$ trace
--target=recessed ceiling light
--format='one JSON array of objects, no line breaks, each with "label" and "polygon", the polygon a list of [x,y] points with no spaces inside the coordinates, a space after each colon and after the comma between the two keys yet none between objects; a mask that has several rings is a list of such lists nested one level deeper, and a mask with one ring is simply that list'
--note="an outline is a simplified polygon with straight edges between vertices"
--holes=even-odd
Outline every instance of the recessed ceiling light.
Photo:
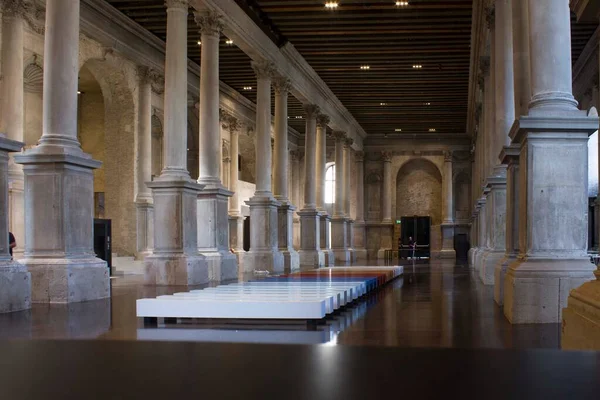
[{"label": "recessed ceiling light", "polygon": [[397,6],[407,6],[409,5],[408,1],[396,1],[395,4]]},{"label": "recessed ceiling light", "polygon": [[388,104],[384,102],[382,102],[381,101],[380,106],[385,106]]},{"label": "recessed ceiling light", "polygon": [[296,119],[301,119],[304,117],[300,116],[295,116]]},{"label": "recessed ceiling light", "polygon": [[429,128],[429,132],[436,132],[436,129],[434,128]]},{"label": "recessed ceiling light", "polygon": [[396,131],[394,132],[400,132],[403,130],[398,128],[394,130]]},{"label": "recessed ceiling light", "polygon": [[422,65],[418,64],[416,64],[411,67],[414,69],[422,69]]},{"label": "recessed ceiling light", "polygon": [[227,39],[225,43],[228,45],[232,45],[233,44],[233,40],[229,39]]},{"label": "recessed ceiling light", "polygon": [[369,70],[370,68],[370,66],[368,65],[361,65],[360,68],[362,70]]},{"label": "recessed ceiling light", "polygon": [[252,87],[250,86],[246,86],[242,88],[244,89],[243,90],[249,91],[247,90],[252,90]]},{"label": "recessed ceiling light", "polygon": [[77,91],[78,96],[79,95],[83,93],[81,91]]},{"label": "recessed ceiling light", "polygon": [[325,3],[325,7],[330,9],[334,9],[338,7],[338,3],[334,1],[329,1]]},{"label": "recessed ceiling light", "polygon": [[425,106],[429,106],[432,104],[429,102],[425,102],[424,104]]},{"label": "recessed ceiling light", "polygon": [[201,45],[201,41],[198,41],[197,44],[200,45]]}]

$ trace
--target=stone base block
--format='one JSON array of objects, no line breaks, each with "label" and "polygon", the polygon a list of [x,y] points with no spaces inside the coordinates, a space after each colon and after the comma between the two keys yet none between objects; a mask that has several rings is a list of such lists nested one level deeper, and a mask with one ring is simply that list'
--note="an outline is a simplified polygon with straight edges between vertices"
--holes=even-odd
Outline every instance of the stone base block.
[{"label": "stone base block", "polygon": [[441,249],[439,253],[439,258],[442,259],[456,259],[456,253],[454,249]]},{"label": "stone base block", "polygon": [[359,249],[354,249],[354,255],[356,259],[356,261],[363,260],[367,260],[368,256],[367,250],[363,248],[357,248]]},{"label": "stone base block", "polygon": [[279,251],[255,251],[251,250],[245,254],[243,263],[244,267],[244,272],[265,271],[276,274],[284,272],[284,262],[285,264],[284,255]]},{"label": "stone base block", "polygon": [[512,256],[510,257],[504,256],[498,263],[495,268],[494,273],[494,301],[501,307],[504,303],[504,286],[506,271],[509,265],[515,261],[516,261],[516,258]]},{"label": "stone base block", "polygon": [[4,313],[25,310],[31,308],[31,275],[23,265],[13,262],[4,262],[0,264],[0,313]]},{"label": "stone base block", "polygon": [[350,251],[345,249],[333,249],[333,252],[335,256],[335,259],[336,265],[346,265],[350,264],[352,260],[352,256]]},{"label": "stone base block", "polygon": [[495,280],[495,267],[504,257],[505,251],[487,251],[482,254],[481,258],[481,262],[479,271],[479,277],[484,285],[494,285]]},{"label": "stone base block", "polygon": [[31,274],[31,299],[33,303],[65,303],[80,302],[101,299],[110,297],[110,277],[106,262],[97,258],[90,258],[86,259],[24,259],[20,261],[28,270]]},{"label": "stone base block", "polygon": [[331,267],[335,265],[335,255],[332,249],[326,249],[328,250],[323,250],[323,251],[325,255],[325,266]]},{"label": "stone base block", "polygon": [[173,256],[163,256],[153,255],[146,258],[145,263],[145,283],[149,285],[157,285],[162,286],[166,285],[181,286],[189,286],[205,284],[209,282],[209,273],[208,264],[204,256],[198,255],[191,256],[187,255]]},{"label": "stone base block", "polygon": [[320,250],[302,250],[302,249],[298,252],[300,257],[300,269],[311,268],[320,268],[325,267],[325,253]]},{"label": "stone base block", "polygon": [[562,316],[562,309],[566,307],[570,290],[578,287],[594,278],[595,265],[591,264],[588,259],[562,260],[531,260],[524,261],[516,261],[508,266],[504,286],[504,314],[512,324],[531,323],[560,323]]},{"label": "stone base block", "polygon": [[568,299],[568,306],[562,311],[562,325],[561,346],[563,349],[576,350],[600,350],[600,271],[596,272],[598,279],[584,284],[580,287],[572,290]]},{"label": "stone base block", "polygon": [[284,258],[284,272],[288,273],[296,271],[300,269],[300,257],[297,251],[292,249],[288,250],[282,250],[281,252]]},{"label": "stone base block", "polygon": [[474,262],[474,256],[476,249],[473,247],[471,247],[468,251],[467,257],[468,263],[469,266],[473,266]]},{"label": "stone base block", "polygon": [[214,282],[220,282],[239,278],[238,277],[238,272],[237,257],[235,254],[227,252],[201,252],[200,254],[205,257],[207,264],[209,281]]}]

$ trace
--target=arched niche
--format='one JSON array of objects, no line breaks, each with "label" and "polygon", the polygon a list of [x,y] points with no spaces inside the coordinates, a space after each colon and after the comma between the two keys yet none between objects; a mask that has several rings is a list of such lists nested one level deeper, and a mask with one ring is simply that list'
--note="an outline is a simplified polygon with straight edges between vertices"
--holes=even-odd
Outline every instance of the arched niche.
[{"label": "arched niche", "polygon": [[438,225],[441,223],[442,199],[442,177],[437,166],[430,161],[422,158],[416,158],[410,160],[401,166],[398,172],[396,180],[396,217],[417,215],[422,216],[431,216],[432,225]]}]

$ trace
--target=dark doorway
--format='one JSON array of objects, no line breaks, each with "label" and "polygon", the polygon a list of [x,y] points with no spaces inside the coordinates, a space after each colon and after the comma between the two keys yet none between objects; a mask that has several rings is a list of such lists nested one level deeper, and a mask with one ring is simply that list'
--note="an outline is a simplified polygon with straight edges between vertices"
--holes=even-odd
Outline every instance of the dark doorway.
[{"label": "dark doorway", "polygon": [[466,261],[468,257],[468,251],[470,246],[466,234],[456,234],[454,240],[454,247],[456,252],[456,256],[457,260],[462,261]]},{"label": "dark doorway", "polygon": [[[415,257],[420,258],[430,257],[430,234],[431,218],[428,216],[415,216],[411,217],[401,217],[401,236],[400,240],[402,244],[402,249],[408,249],[409,237],[412,237],[416,244]],[[404,251],[401,255],[402,258],[406,258],[409,254]]]},{"label": "dark doorway", "polygon": [[243,228],[243,247],[244,251],[249,251],[250,249],[250,218],[249,216],[244,219]]}]

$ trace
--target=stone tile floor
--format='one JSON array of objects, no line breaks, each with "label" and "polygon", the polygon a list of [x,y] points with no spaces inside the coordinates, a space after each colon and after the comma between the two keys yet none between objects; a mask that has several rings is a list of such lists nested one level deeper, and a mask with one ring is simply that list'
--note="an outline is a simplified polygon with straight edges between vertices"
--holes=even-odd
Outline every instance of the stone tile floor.
[{"label": "stone tile floor", "polygon": [[504,348],[560,348],[560,324],[528,325],[510,325],[493,299],[493,287],[484,286],[469,267],[461,264],[435,262],[413,265],[403,259],[405,267],[404,275],[358,304],[311,330],[299,323],[275,324],[254,323],[188,322],[147,329],[135,315],[135,299],[183,291],[183,288],[143,286],[141,275],[124,275],[112,279],[112,299],[67,305],[35,305],[28,311],[0,315],[0,339],[61,339],[166,340],[281,343],[394,346],[403,347]]}]

